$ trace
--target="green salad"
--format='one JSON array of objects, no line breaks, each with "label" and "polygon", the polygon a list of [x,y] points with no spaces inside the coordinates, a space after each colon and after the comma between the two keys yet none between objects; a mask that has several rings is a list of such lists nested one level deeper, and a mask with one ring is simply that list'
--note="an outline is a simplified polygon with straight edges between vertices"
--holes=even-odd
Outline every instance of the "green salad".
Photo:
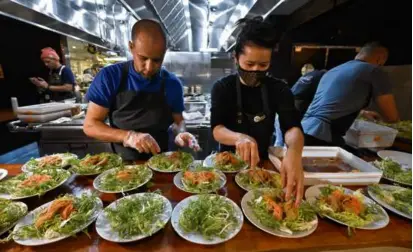
[{"label": "green salad", "polygon": [[412,191],[411,189],[403,188],[396,189],[396,190],[388,188],[382,187],[379,185],[371,185],[373,186],[369,186],[369,190],[375,194],[378,198],[394,208],[408,215],[412,215]]},{"label": "green salad", "polygon": [[98,198],[94,195],[83,194],[79,197],[75,197],[74,195],[67,194],[55,200],[46,207],[35,213],[34,221],[28,225],[22,226],[10,234],[15,239],[51,239],[67,235],[73,235],[77,232],[85,228],[96,216],[100,207]]},{"label": "green salad", "polygon": [[0,199],[0,232],[4,229],[9,227],[15,223],[22,217],[27,213],[27,207],[22,204],[19,202],[15,202],[8,200],[4,199]]},{"label": "green salad", "polygon": [[127,239],[137,235],[149,236],[165,226],[166,222],[165,220],[170,218],[165,218],[167,207],[163,199],[154,193],[146,193],[135,197],[122,198],[114,207],[115,208],[108,207],[104,210],[106,218],[108,219],[111,228],[120,238]]},{"label": "green salad", "polygon": [[76,159],[76,155],[69,153],[64,153],[62,154],[56,154],[50,155],[35,159],[36,158],[31,158],[25,165],[26,169],[29,171],[40,170],[51,169],[55,169],[62,168],[69,165],[71,161],[71,160]]},{"label": "green salad", "polygon": [[149,159],[148,163],[151,168],[162,171],[171,172],[177,171],[184,170],[188,169],[189,165],[193,162],[193,158],[191,154],[189,153],[177,151],[178,152],[163,153],[156,155]]},{"label": "green salad", "polygon": [[143,183],[149,180],[152,176],[152,171],[144,165],[136,165],[132,166],[127,166],[116,169],[109,171],[100,178],[97,182],[98,189],[101,189],[105,191],[114,191],[118,192],[133,189],[139,186]]},{"label": "green salad", "polygon": [[350,227],[356,228],[365,226],[377,221],[382,220],[384,217],[381,208],[375,204],[368,204],[364,203],[364,197],[360,191],[357,191],[352,194],[345,193],[344,189],[340,187],[330,186],[320,188],[321,196],[315,201],[315,207],[321,216],[328,216],[345,224]]},{"label": "green salad", "polygon": [[277,173],[273,173],[267,170],[263,169],[247,169],[249,170],[242,171],[237,174],[235,178],[237,183],[243,188],[247,190],[257,189],[262,188],[282,188],[281,181],[281,176]]},{"label": "green salad", "polygon": [[27,173],[23,173],[2,182],[0,182],[0,193],[8,194],[15,198],[20,197],[32,196],[37,195],[41,195],[54,188],[70,177],[70,172],[60,169],[51,169],[47,170],[42,170],[31,174]]},{"label": "green salad", "polygon": [[407,120],[405,121],[401,121],[397,123],[388,123],[380,122],[379,124],[393,128],[399,131],[397,136],[401,138],[410,139],[411,141],[412,137],[412,122],[411,120]]},{"label": "green salad", "polygon": [[246,163],[238,156],[230,152],[226,151],[218,153],[213,157],[214,167],[224,172],[235,172],[245,168],[248,167]]},{"label": "green salad", "polygon": [[114,153],[108,153],[104,152],[99,154],[93,155],[87,154],[83,159],[79,160],[77,159],[70,162],[71,166],[71,170],[77,174],[82,175],[93,175],[102,173],[102,172],[113,168],[122,167],[122,158],[118,155]]},{"label": "green salad", "polygon": [[412,172],[411,168],[407,170],[403,169],[400,164],[394,161],[389,158],[386,158],[380,161],[375,161],[374,164],[375,166],[383,171],[383,176],[388,179],[390,179],[396,182],[402,183],[410,185],[412,184]]},{"label": "green salad", "polygon": [[225,180],[219,173],[213,170],[206,168],[199,168],[199,169],[188,171],[183,172],[181,181],[183,186],[186,191],[193,193],[204,193],[213,192],[219,190]]},{"label": "green salad", "polygon": [[253,213],[260,223],[266,227],[284,232],[292,235],[294,232],[305,231],[313,228],[317,221],[316,213],[312,206],[307,202],[302,202],[299,207],[296,207],[293,200],[285,201],[285,196],[282,189],[262,189],[253,191],[254,195],[253,199],[247,203],[249,207],[251,207]]},{"label": "green salad", "polygon": [[222,196],[204,194],[206,195],[199,195],[197,199],[190,202],[189,205],[182,209],[179,218],[179,227],[186,233],[199,233],[207,240],[211,240],[214,238],[226,239],[231,233],[235,231],[240,224],[238,218],[237,220],[236,211],[233,205]]}]

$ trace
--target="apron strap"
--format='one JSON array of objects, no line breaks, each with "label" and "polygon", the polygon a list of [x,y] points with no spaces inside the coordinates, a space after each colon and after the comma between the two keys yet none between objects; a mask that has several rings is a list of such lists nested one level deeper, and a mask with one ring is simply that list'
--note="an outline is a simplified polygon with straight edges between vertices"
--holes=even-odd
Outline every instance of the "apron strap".
[{"label": "apron strap", "polygon": [[[120,82],[118,89],[113,98],[111,103],[108,115],[109,122],[111,127],[115,127],[117,128],[114,124],[113,118],[112,115],[113,111],[116,106],[116,97],[119,92],[123,90],[127,87],[127,79],[129,72],[129,61],[128,61],[124,63],[122,67],[122,72]],[[111,142],[110,144],[113,153],[116,153],[115,147],[113,142]]]}]

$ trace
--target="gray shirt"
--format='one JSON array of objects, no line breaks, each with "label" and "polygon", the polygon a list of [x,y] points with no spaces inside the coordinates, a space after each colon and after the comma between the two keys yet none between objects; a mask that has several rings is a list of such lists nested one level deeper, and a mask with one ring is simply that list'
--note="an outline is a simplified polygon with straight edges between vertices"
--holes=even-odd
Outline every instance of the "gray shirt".
[{"label": "gray shirt", "polygon": [[378,66],[358,60],[352,60],[336,67],[328,71],[321,79],[314,98],[307,111],[302,122],[302,124],[305,134],[311,135],[317,138],[328,142],[332,141],[330,122],[334,120],[358,112],[369,104],[370,98],[391,93],[391,89],[389,80],[387,74],[381,70]]}]

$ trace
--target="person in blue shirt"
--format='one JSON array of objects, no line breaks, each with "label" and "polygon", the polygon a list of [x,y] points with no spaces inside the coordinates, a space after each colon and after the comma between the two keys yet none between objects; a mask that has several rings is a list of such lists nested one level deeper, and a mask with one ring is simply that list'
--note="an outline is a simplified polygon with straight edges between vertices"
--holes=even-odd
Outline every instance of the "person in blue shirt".
[{"label": "person in blue shirt", "polygon": [[54,49],[49,47],[41,49],[41,59],[44,63],[46,67],[50,69],[49,76],[47,81],[39,77],[33,77],[29,80],[38,87],[41,88],[42,98],[42,102],[57,101],[61,101],[65,99],[69,99],[74,97],[75,78],[70,68],[60,63],[60,58]]},{"label": "person in blue shirt", "polygon": [[[379,67],[385,64],[388,57],[388,50],[383,46],[376,42],[364,45],[354,60],[349,61],[328,71],[321,79],[314,98],[304,116],[302,123],[305,134],[305,145],[328,145],[343,146],[344,142],[343,137],[363,108],[367,107],[372,99],[374,100],[380,110],[384,120],[388,122],[397,122],[399,119],[394,97],[391,92],[391,87],[387,74]],[[375,112],[361,112],[365,117],[378,117]]]},{"label": "person in blue shirt", "polygon": [[[302,69],[302,75],[293,86],[291,89],[291,91],[294,96],[294,100],[295,106],[298,111],[300,115],[300,120],[302,119],[310,104],[313,99],[322,76],[326,73],[326,70],[318,70],[314,69],[311,64],[305,64]],[[284,146],[284,140],[282,132],[280,126],[279,122],[278,115],[275,121],[276,137],[275,146]]]},{"label": "person in blue shirt", "polygon": [[[86,135],[104,141],[112,142],[114,151],[121,155],[123,159],[128,161],[148,159],[151,154],[168,151],[168,129],[172,123],[176,134],[175,143],[181,146],[186,145],[195,149],[199,148],[197,141],[193,135],[185,131],[185,126],[182,114],[184,110],[183,89],[181,82],[176,76],[161,67],[167,47],[166,37],[159,23],[155,21],[142,19],[134,24],[129,45],[134,60],[105,67],[95,77],[88,91],[87,96],[89,103],[88,109],[84,123],[84,131]],[[104,122],[108,115],[110,126]]]}]

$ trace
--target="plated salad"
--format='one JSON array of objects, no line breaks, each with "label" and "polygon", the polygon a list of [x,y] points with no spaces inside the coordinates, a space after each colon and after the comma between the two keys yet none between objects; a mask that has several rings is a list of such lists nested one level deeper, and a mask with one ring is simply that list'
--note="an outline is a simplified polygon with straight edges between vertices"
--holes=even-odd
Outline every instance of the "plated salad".
[{"label": "plated salad", "polygon": [[164,172],[174,172],[184,170],[186,170],[193,161],[194,160],[191,154],[184,152],[179,151],[175,152],[169,152],[163,153],[156,155],[149,159],[148,163],[149,167],[157,171]]},{"label": "plated salad", "polygon": [[281,176],[277,173],[273,171],[262,169],[256,168],[258,169],[250,169],[241,171],[236,175],[235,180],[238,185],[245,190],[249,191],[249,190],[261,188],[281,188]]},{"label": "plated salad", "polygon": [[33,158],[24,165],[22,166],[22,170],[25,172],[37,170],[53,169],[57,169],[66,167],[66,166],[70,165],[71,160],[73,160],[77,158],[78,157],[74,154],[70,153],[64,153],[60,154],[55,154],[46,156],[39,158]]},{"label": "plated salad", "polygon": [[319,197],[316,200],[314,205],[318,213],[322,216],[327,216],[349,227],[357,228],[361,228],[373,223],[384,219],[386,215],[383,209],[375,203],[371,202],[367,205],[366,198],[359,190],[351,193],[343,188],[329,185],[327,186],[319,187],[320,193]]},{"label": "plated salad", "polygon": [[62,196],[51,202],[47,203],[31,212],[17,224],[10,236],[18,243],[23,244],[38,245],[48,243],[48,240],[59,240],[75,234],[88,226],[95,219],[102,208],[102,202],[98,197],[92,194],[83,193],[81,196],[77,197],[73,195],[69,194]]},{"label": "plated salad", "polygon": [[381,200],[382,201],[387,204],[382,204],[385,208],[388,205],[403,213],[411,218],[412,212],[412,190],[410,189],[400,187],[385,185],[372,185],[368,187],[369,193],[371,193],[379,199],[378,203],[381,204]]},{"label": "plated salad", "polygon": [[2,234],[10,228],[21,218],[25,215],[27,214],[27,207],[24,203],[20,202],[15,202],[10,200],[4,199],[0,199],[0,235]]},{"label": "plated salad", "polygon": [[411,168],[406,170],[402,168],[400,164],[394,161],[389,158],[386,158],[380,161],[376,161],[373,163],[375,166],[383,171],[383,177],[392,181],[404,184],[411,185],[412,185],[412,172]]},{"label": "plated salad", "polygon": [[99,235],[104,232],[100,227],[102,226],[101,222],[108,222],[110,227],[111,228],[105,232],[113,233],[120,238],[120,241],[131,240],[135,237],[137,239],[149,236],[162,229],[169,220],[172,211],[172,207],[169,201],[161,195],[154,193],[137,193],[139,194],[130,195],[115,202],[106,208],[99,218],[97,224]]},{"label": "plated salad", "polygon": [[237,211],[233,203],[223,196],[206,194],[193,196],[195,199],[190,201],[188,205],[182,208],[179,217],[179,226],[185,233],[198,234],[202,236],[206,240],[212,240],[215,238],[225,239],[237,232],[237,230],[242,224],[237,217]]},{"label": "plated salad", "polygon": [[215,170],[211,170],[207,168],[201,169],[203,168],[199,168],[195,170],[188,170],[175,176],[180,176],[180,180],[182,187],[182,189],[188,192],[193,193],[205,193],[214,192],[218,190],[225,185],[226,179],[225,175],[221,172]]},{"label": "plated salad", "polygon": [[[274,230],[273,234],[277,235],[277,231],[283,232],[289,235],[299,232],[307,231],[312,229],[315,230],[318,222],[316,213],[312,206],[307,202],[302,202],[299,207],[295,207],[295,201],[291,200],[285,202],[285,195],[282,189],[261,189],[250,191],[245,197],[250,198],[247,202],[247,208],[249,208],[254,218],[250,219],[255,225],[254,220],[257,220],[260,224],[269,229],[264,231],[270,232]],[[250,218],[249,213],[243,206],[244,212]]]},{"label": "plated salad", "polygon": [[242,169],[244,169],[248,167],[248,165],[238,156],[230,152],[226,151],[225,152],[221,152],[216,154],[213,158],[213,166],[218,169],[224,172],[236,172]]},{"label": "plated salad", "polygon": [[108,153],[104,152],[99,154],[93,155],[87,154],[83,159],[79,160],[71,160],[71,170],[75,173],[79,175],[94,175],[99,174],[107,170],[118,167],[122,167],[122,158],[118,155],[114,153]]},{"label": "plated salad", "polygon": [[12,199],[16,199],[29,197],[39,195],[39,196],[51,190],[64,183],[70,176],[70,172],[65,170],[59,169],[51,169],[47,170],[42,170],[38,172],[32,173],[23,173],[11,178],[4,181],[0,182],[0,197]]},{"label": "plated salad", "polygon": [[110,192],[114,193],[123,192],[135,189],[141,186],[146,183],[150,180],[152,176],[152,172],[149,168],[144,165],[132,165],[126,166],[120,168],[116,168],[109,170],[105,172],[100,175],[95,179],[93,184],[96,189],[102,192]]}]

